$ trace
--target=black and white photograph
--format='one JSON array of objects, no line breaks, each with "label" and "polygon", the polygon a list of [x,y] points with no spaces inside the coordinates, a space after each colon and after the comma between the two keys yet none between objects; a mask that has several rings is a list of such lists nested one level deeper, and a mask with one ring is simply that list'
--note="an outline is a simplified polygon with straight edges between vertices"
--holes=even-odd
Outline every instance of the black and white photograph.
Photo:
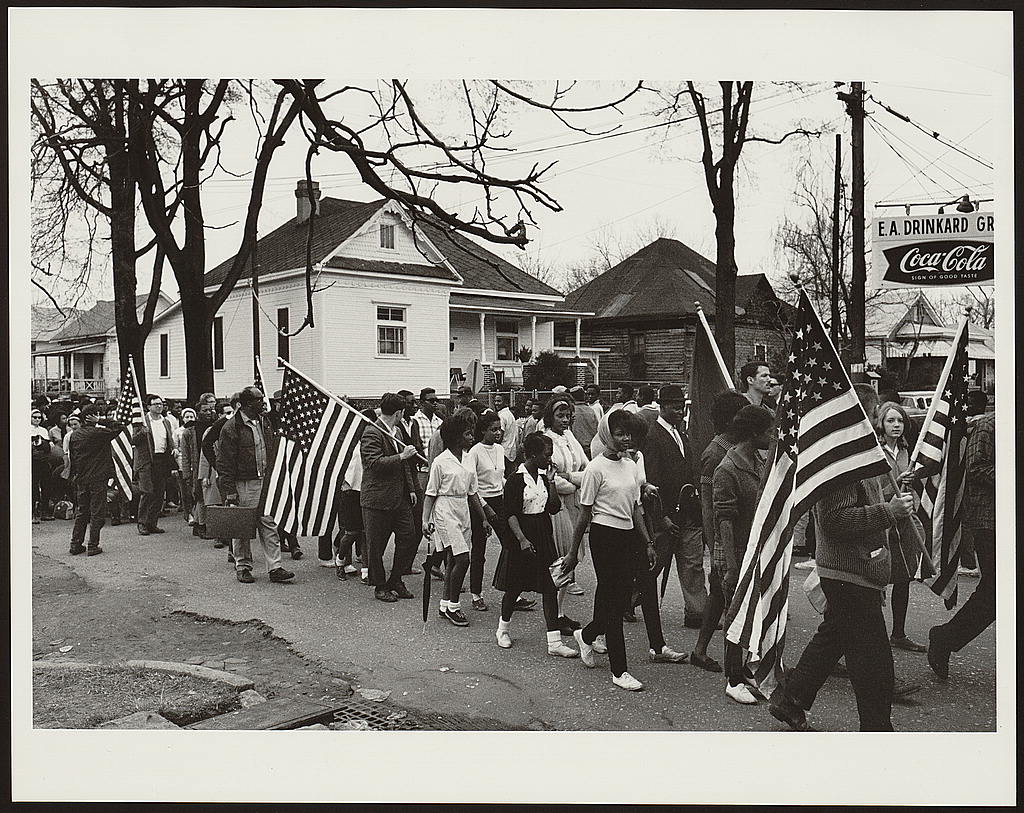
[{"label": "black and white photograph", "polygon": [[24,801],[194,801],[1015,804],[1014,381],[1012,14],[1008,12],[195,8],[9,10],[9,331],[13,799]]}]

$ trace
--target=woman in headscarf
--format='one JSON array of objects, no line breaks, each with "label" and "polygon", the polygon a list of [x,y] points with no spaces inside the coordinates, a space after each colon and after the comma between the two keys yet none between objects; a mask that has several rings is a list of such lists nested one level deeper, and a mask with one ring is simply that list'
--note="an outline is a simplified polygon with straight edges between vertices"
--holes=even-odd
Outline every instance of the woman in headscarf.
[{"label": "woman in headscarf", "polygon": [[[575,436],[569,430],[573,409],[571,399],[567,394],[560,394],[552,397],[545,406],[543,412],[544,434],[552,440],[552,465],[555,471],[555,488],[563,507],[552,519],[555,547],[560,556],[564,556],[571,548],[574,528],[579,512],[578,490],[582,482],[584,469],[587,464],[587,457]],[[564,597],[567,592],[580,596],[584,591],[576,585],[574,576],[567,586],[559,590],[559,618],[562,634],[571,635],[581,625],[564,614]]]}]

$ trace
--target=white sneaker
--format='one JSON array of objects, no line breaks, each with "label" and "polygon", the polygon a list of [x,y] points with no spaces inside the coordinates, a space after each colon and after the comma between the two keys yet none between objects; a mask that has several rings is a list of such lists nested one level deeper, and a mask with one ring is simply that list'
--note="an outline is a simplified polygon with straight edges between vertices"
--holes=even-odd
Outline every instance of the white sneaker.
[{"label": "white sneaker", "polygon": [[549,655],[567,658],[574,658],[579,656],[579,651],[567,646],[562,642],[560,641],[555,644],[548,644],[547,650]]},{"label": "white sneaker", "polygon": [[329,559],[325,560],[321,559],[318,561],[318,565],[325,568],[330,567],[336,567],[335,560],[333,559]]},{"label": "white sneaker", "polygon": [[627,672],[623,672],[619,677],[612,676],[612,681],[614,685],[629,691],[639,691],[645,687],[642,683]]},{"label": "white sneaker", "polygon": [[512,648],[513,642],[508,631],[500,629],[496,633],[496,640],[499,647],[504,648]]},{"label": "white sneaker", "polygon": [[688,659],[688,655],[684,653],[680,653],[675,651],[665,644],[659,653],[653,649],[649,649],[649,661],[656,663],[685,663]]},{"label": "white sneaker", "polygon": [[816,563],[814,559],[810,559],[805,561],[796,563],[793,566],[794,568],[804,570],[810,570],[814,568]]},{"label": "white sneaker", "polygon": [[582,629],[577,629],[572,633],[579,647],[579,655],[584,665],[589,668],[594,668],[596,665],[594,658],[594,651],[593,647],[584,641],[582,635]]},{"label": "white sneaker", "polygon": [[757,704],[757,700],[746,685],[742,684],[734,687],[727,683],[725,692],[728,697],[738,703],[748,705]]},{"label": "white sneaker", "polygon": [[607,654],[607,650],[606,639],[604,635],[601,635],[596,637],[592,647],[593,651],[597,654]]},{"label": "white sneaker", "polygon": [[347,575],[351,575],[357,573],[360,569],[355,566],[351,564],[347,564],[344,569]]}]

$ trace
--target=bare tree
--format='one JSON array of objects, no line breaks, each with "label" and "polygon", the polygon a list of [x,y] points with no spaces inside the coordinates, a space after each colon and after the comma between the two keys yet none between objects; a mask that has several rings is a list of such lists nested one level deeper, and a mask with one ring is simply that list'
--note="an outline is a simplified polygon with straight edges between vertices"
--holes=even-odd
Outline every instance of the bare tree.
[{"label": "bare tree", "polygon": [[[686,106],[691,107],[698,122],[702,141],[701,163],[716,222],[716,281],[714,322],[716,339],[726,364],[731,368],[735,366],[735,311],[737,266],[735,256],[735,175],[744,145],[757,142],[779,144],[794,135],[817,136],[819,132],[797,127],[776,137],[754,135],[748,132],[754,87],[753,81],[720,81],[714,99],[721,98],[720,106],[715,107],[710,88],[700,88],[692,81],[686,81],[682,86],[665,95],[666,103],[659,112],[663,116],[675,119]],[[722,115],[720,123],[716,114]]]},{"label": "bare tree", "polygon": [[[115,303],[115,328],[119,346],[121,377],[126,375],[129,355],[141,360],[145,341],[149,333],[160,292],[162,254],[157,250],[152,281],[141,321],[137,312],[137,260],[154,248],[153,242],[140,248],[136,244],[136,178],[128,157],[127,95],[131,81],[98,79],[31,81],[31,120],[35,137],[32,148],[32,248],[33,282],[54,300],[50,286],[59,278],[80,293],[88,286],[103,238],[108,235]],[[137,364],[140,388],[145,386],[144,364]],[[62,273],[71,258],[73,269],[70,280]],[[69,247],[79,234],[77,251]]]},{"label": "bare tree", "polygon": [[[178,284],[185,342],[188,399],[213,389],[212,321],[215,315],[240,278],[250,258],[271,158],[299,113],[299,102],[284,91],[278,92],[272,110],[261,132],[239,248],[224,280],[210,296],[205,293],[206,251],[202,183],[222,168],[220,148],[226,126],[234,119],[234,109],[243,103],[251,108],[254,119],[262,119],[252,83],[229,80],[168,79],[131,82],[128,95],[129,160],[137,180],[143,210],[160,251],[166,256]],[[173,197],[181,201],[181,218],[176,207],[168,207],[167,200]]]},{"label": "bare tree", "polygon": [[595,232],[590,241],[590,253],[582,260],[569,265],[564,269],[565,287],[566,292],[578,289],[593,279],[660,238],[675,238],[678,232],[678,224],[659,215],[640,223],[634,230],[616,229],[609,225],[602,228]]},{"label": "bare tree", "polygon": [[967,312],[969,321],[986,329],[992,329],[995,321],[995,291],[993,287],[976,286],[966,287],[962,292],[939,300],[936,305],[940,315],[947,324],[956,325]]}]

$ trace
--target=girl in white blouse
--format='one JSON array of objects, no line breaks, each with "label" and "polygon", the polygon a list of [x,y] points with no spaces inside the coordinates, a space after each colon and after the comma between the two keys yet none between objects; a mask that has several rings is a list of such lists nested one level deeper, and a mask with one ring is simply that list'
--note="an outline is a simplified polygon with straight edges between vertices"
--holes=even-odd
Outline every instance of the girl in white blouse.
[{"label": "girl in white blouse", "polygon": [[[500,540],[506,529],[503,492],[505,483],[504,473],[505,461],[504,450],[501,444],[502,434],[501,420],[498,414],[489,410],[481,415],[476,423],[475,436],[477,441],[465,456],[464,465],[468,468],[475,470],[477,478],[477,493],[482,502],[494,510],[495,515],[491,525]],[[470,561],[470,588],[473,610],[486,611],[488,607],[482,596],[482,589],[486,548],[488,537],[483,525],[473,516]]]},{"label": "girl in white blouse", "polygon": [[[587,464],[587,457],[578,441],[569,429],[573,408],[571,400],[567,395],[556,395],[546,404],[543,412],[544,434],[551,438],[553,446],[552,463],[555,473],[555,488],[562,504],[562,510],[552,518],[554,540],[557,552],[563,557],[570,550],[574,525],[579,514],[578,490],[582,482],[583,471]],[[577,586],[574,577],[567,586],[559,590],[559,617],[562,633],[568,635],[580,627],[579,623],[564,614],[564,601],[566,592],[582,596],[583,590]]]}]

